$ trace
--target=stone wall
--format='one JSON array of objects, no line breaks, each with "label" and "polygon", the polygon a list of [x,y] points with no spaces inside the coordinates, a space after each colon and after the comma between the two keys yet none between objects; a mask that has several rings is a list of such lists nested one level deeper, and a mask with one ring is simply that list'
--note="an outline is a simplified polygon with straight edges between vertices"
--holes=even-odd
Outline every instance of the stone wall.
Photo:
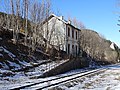
[{"label": "stone wall", "polygon": [[56,75],[67,72],[68,71],[81,68],[86,67],[90,66],[89,65],[89,63],[86,58],[74,58],[66,62],[51,70],[43,74],[43,77],[53,76]]}]

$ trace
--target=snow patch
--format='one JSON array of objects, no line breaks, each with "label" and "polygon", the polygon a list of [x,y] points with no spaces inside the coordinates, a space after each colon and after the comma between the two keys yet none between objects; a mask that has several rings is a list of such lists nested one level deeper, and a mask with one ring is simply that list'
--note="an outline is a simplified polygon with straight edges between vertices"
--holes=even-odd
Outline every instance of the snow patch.
[{"label": "snow patch", "polygon": [[11,58],[15,58],[16,56],[12,53],[3,47],[1,45],[0,50],[2,50],[8,54]]},{"label": "snow patch", "polygon": [[3,54],[0,53],[0,57],[3,57]]},{"label": "snow patch", "polygon": [[112,42],[110,46],[111,49],[115,50],[114,43]]},{"label": "snow patch", "polygon": [[20,65],[17,64],[13,62],[7,61],[10,65],[10,66],[14,66],[15,68],[13,69],[20,68]]}]

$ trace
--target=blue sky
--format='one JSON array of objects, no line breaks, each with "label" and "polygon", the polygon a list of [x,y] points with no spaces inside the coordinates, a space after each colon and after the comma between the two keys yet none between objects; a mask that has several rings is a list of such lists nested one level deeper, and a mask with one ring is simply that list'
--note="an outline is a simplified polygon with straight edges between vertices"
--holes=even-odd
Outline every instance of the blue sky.
[{"label": "blue sky", "polygon": [[55,11],[59,11],[60,14],[64,16],[65,16],[66,20],[68,16],[75,17],[80,21],[82,21],[86,27],[86,28],[91,29],[95,31],[96,31],[104,36],[105,36],[105,38],[110,40],[114,42],[120,46],[120,32],[118,32],[118,31],[120,27],[118,26],[117,25],[119,17],[117,16],[120,16],[116,13],[120,11],[119,9],[120,9],[117,5],[118,0],[52,0],[53,10]]},{"label": "blue sky", "polygon": [[[105,38],[110,40],[114,42],[120,46],[120,32],[118,32],[118,31],[120,27],[118,26],[117,25],[119,17],[118,17],[119,15],[115,12],[119,12],[120,10],[120,6],[118,9],[117,4],[118,0],[51,0],[52,2],[52,9],[56,12],[58,11],[60,15],[63,15],[66,20],[68,16],[72,17],[76,17],[79,21],[83,22],[86,27],[86,28],[91,29],[95,31],[96,31],[104,36],[105,36]],[[0,0],[0,11],[4,11],[3,7],[6,7],[3,5],[4,1],[5,0]]]}]

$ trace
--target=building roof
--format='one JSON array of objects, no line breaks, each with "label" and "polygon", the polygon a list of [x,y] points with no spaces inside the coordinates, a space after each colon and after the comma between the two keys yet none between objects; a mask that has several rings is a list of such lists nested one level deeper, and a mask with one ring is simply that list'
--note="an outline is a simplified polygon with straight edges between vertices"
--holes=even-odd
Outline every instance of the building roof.
[{"label": "building roof", "polygon": [[70,22],[66,20],[64,20],[63,16],[56,16],[55,14],[51,14],[49,18],[50,19],[53,17],[55,17],[67,25],[69,25],[74,28],[78,30],[81,30],[79,28],[75,26]]}]

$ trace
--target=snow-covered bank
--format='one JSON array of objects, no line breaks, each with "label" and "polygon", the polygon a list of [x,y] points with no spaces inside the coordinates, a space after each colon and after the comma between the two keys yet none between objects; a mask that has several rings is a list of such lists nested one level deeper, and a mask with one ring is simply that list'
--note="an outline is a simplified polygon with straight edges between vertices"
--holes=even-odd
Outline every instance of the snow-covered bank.
[{"label": "snow-covered bank", "polygon": [[115,66],[104,67],[109,69],[103,73],[99,74],[100,75],[96,75],[94,76],[89,78],[89,77],[81,79],[80,81],[78,80],[77,82],[76,80],[76,84],[74,84],[75,82],[71,82],[70,84],[71,84],[70,86],[72,87],[68,87],[63,84],[59,86],[58,87],[58,88],[62,88],[64,90],[120,90],[120,65],[113,65]]},{"label": "snow-covered bank", "polygon": [[[110,66],[107,66],[103,67],[108,69],[103,73],[93,76],[85,78],[79,79],[81,80],[77,79],[76,82],[70,82],[68,87],[67,85],[66,87],[65,83],[64,83],[56,87],[59,88],[60,88],[64,90],[119,90],[120,88],[120,65],[114,65]],[[24,72],[19,73],[13,77],[10,77],[1,79],[0,84],[0,89],[4,90],[9,89],[13,87],[17,87],[26,85],[39,82],[48,80],[59,77],[64,76],[71,75],[69,74],[74,74],[80,72],[87,71],[90,69],[88,68],[84,68],[86,69],[81,69],[73,70],[64,74],[62,74],[55,76],[47,78],[41,78],[37,79],[37,78],[30,79],[31,75],[30,77],[28,73],[27,76],[23,73]],[[37,72],[38,67],[37,69],[36,67],[36,74],[34,74],[31,76],[37,75],[38,70]],[[40,66],[39,68],[40,69]]]},{"label": "snow-covered bank", "polygon": [[43,64],[37,67],[31,69],[27,71],[16,72],[14,73],[8,70],[4,71],[4,72],[3,71],[2,69],[1,72],[2,73],[3,72],[4,73],[9,72],[9,73],[13,73],[13,75],[11,76],[0,77],[0,90],[8,89],[15,86],[19,86],[33,83],[48,79],[54,78],[56,77],[45,78],[41,79],[37,79],[36,77],[41,75],[45,72],[59,65],[60,64],[64,63],[66,60],[62,60],[60,61],[56,61],[50,62],[46,64]]}]

